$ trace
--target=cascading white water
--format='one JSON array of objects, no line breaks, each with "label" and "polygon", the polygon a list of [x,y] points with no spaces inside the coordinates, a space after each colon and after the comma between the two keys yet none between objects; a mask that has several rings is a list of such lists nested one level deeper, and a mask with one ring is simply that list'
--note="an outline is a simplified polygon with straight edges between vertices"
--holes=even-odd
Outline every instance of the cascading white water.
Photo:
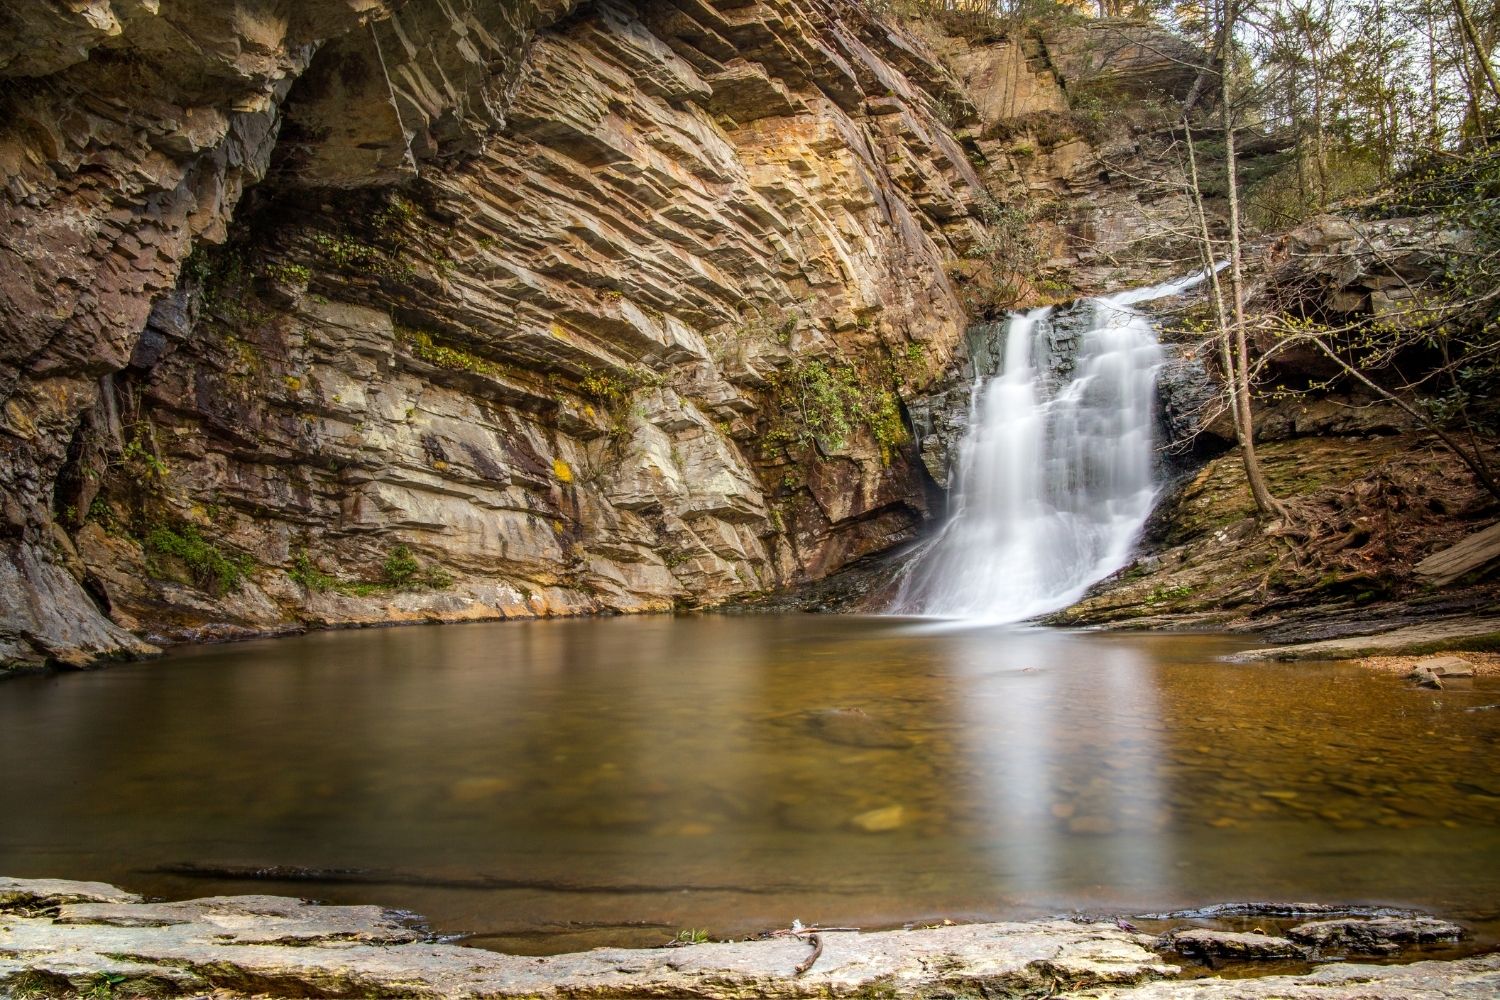
[{"label": "cascading white water", "polygon": [[986,381],[976,379],[969,429],[959,447],[951,520],[909,563],[891,612],[1007,623],[1035,617],[1077,602],[1089,586],[1123,566],[1155,500],[1153,445],[1155,376],[1162,360],[1153,321],[1133,307],[1142,302],[1181,293],[1205,279],[1199,275],[1176,282],[1091,300],[1083,305],[1084,329],[1078,339],[1071,378],[1066,377],[1070,360],[1057,348],[1072,336],[1050,307],[1011,317],[1007,327],[1000,373]]}]

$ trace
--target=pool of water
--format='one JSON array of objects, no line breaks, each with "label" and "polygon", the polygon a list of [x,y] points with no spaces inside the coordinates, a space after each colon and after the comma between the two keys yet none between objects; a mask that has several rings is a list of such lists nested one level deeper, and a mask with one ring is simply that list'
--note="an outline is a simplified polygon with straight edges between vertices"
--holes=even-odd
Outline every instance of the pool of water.
[{"label": "pool of water", "polygon": [[1436,693],[1347,665],[1222,663],[1244,641],[1217,636],[946,628],[892,619],[799,615],[708,616],[474,624],[342,632],[177,651],[162,660],[87,673],[17,678],[0,686],[0,874],[100,879],[163,897],[266,891],[409,908],[483,946],[537,952],[662,941],[687,927],[726,937],[802,922],[870,927],[1093,910],[1136,912],[1242,899],[1409,904],[1466,920],[1492,940],[1500,902],[1500,709],[1500,680],[1484,678]]}]

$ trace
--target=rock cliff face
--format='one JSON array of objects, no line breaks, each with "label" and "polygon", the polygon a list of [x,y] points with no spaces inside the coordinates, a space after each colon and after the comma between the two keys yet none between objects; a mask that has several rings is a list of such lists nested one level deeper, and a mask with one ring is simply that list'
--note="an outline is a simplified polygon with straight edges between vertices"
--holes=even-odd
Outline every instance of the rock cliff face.
[{"label": "rock cliff face", "polygon": [[74,661],[142,651],[149,641],[260,632],[304,625],[660,609],[713,602],[821,576],[910,537],[926,515],[930,487],[903,407],[949,364],[969,319],[964,262],[986,241],[994,204],[1059,206],[1043,223],[1052,273],[1098,284],[1121,265],[1117,244],[1154,194],[1100,169],[1132,134],[1091,141],[1068,108],[1076,96],[1107,88],[1176,89],[1183,72],[1125,26],[1077,27],[979,46],[883,23],[842,0],[600,0],[573,9],[563,0],[315,0],[289,16],[271,0],[182,4],[22,1],[0,16],[0,165],[8,185],[0,202],[0,390],[3,394],[0,659]]}]

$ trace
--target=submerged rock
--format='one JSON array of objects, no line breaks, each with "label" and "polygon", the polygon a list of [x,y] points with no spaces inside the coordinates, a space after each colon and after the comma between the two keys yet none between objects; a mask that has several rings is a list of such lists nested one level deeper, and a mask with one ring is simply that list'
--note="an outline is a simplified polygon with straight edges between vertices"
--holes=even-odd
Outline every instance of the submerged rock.
[{"label": "submerged rock", "polygon": [[889,723],[872,717],[859,708],[837,708],[814,712],[809,721],[809,727],[815,736],[826,742],[846,746],[865,748],[905,749],[912,747],[912,741]]},{"label": "submerged rock", "polygon": [[897,829],[904,824],[906,810],[898,804],[869,811],[856,816],[851,820],[851,824],[860,830],[871,833],[887,832]]}]

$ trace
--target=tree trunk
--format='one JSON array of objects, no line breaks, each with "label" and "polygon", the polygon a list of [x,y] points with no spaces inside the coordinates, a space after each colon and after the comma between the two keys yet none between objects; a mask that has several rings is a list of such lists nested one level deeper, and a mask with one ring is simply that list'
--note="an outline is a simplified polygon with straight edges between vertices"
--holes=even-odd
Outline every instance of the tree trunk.
[{"label": "tree trunk", "polygon": [[1265,481],[1255,450],[1244,302],[1244,287],[1234,114],[1230,73],[1227,62],[1221,74],[1221,115],[1225,139],[1226,185],[1229,206],[1229,258],[1232,331],[1226,331],[1226,340],[1232,340],[1233,366],[1226,376],[1234,382],[1232,401],[1237,413],[1236,427],[1244,470],[1257,509],[1263,517],[1283,517],[1286,513],[1284,506],[1272,495]]},{"label": "tree trunk", "polygon": [[1475,59],[1495,99],[1500,102],[1500,83],[1483,42],[1473,22],[1466,0],[1453,0],[1456,15],[1463,33],[1472,50]]}]

